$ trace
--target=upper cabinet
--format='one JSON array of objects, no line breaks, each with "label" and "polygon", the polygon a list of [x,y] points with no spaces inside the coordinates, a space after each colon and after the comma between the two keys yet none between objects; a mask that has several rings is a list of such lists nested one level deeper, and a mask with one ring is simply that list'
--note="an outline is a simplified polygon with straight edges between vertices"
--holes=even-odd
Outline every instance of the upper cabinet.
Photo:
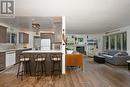
[{"label": "upper cabinet", "polygon": [[52,44],[55,40],[55,38],[53,37],[55,37],[53,33],[40,33],[41,39],[50,39],[51,41]]},{"label": "upper cabinet", "polygon": [[0,43],[6,43],[7,41],[7,27],[0,26]]},{"label": "upper cabinet", "polygon": [[7,39],[7,43],[16,44],[17,42],[17,29],[13,27],[11,26],[13,25],[8,25],[8,27],[6,33]]},{"label": "upper cabinet", "polygon": [[19,43],[29,43],[29,34],[23,32],[19,32]]}]

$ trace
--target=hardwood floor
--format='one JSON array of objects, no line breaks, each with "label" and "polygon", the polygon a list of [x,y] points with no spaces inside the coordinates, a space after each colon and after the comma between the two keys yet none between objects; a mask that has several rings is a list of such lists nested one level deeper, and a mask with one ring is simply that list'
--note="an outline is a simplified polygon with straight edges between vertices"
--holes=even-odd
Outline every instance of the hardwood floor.
[{"label": "hardwood floor", "polygon": [[115,66],[108,64],[102,64],[94,63],[92,59],[85,59],[85,68],[84,72],[78,71],[80,70],[67,70],[67,72],[66,74],[61,76],[61,78],[60,78],[57,76],[56,76],[52,78],[50,76],[44,77],[44,76],[40,79],[38,80],[34,77],[25,77],[23,81],[20,81],[22,80],[16,78],[16,66],[5,71],[0,73],[0,87],[130,87],[130,72],[128,69],[127,71],[127,66]]}]

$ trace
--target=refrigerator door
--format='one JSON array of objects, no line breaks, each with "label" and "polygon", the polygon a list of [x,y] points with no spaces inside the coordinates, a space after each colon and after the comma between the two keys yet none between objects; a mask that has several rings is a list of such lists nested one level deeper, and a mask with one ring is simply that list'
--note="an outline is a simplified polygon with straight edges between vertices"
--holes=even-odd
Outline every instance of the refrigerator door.
[{"label": "refrigerator door", "polygon": [[50,50],[50,46],[51,42],[50,39],[41,39],[41,50]]}]

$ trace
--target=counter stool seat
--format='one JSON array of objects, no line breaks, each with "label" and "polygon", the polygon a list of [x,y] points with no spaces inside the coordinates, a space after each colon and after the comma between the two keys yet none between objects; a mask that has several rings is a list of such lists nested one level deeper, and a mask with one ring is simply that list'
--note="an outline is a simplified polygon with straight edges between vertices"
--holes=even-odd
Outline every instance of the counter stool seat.
[{"label": "counter stool seat", "polygon": [[61,61],[61,58],[53,58],[50,60],[55,61]]},{"label": "counter stool seat", "polygon": [[38,58],[36,59],[34,60],[36,61],[45,61],[45,58]]},{"label": "counter stool seat", "polygon": [[29,61],[29,58],[21,58],[20,60],[21,62],[28,61]]},{"label": "counter stool seat", "polygon": [[128,63],[130,63],[130,60],[125,61]]}]

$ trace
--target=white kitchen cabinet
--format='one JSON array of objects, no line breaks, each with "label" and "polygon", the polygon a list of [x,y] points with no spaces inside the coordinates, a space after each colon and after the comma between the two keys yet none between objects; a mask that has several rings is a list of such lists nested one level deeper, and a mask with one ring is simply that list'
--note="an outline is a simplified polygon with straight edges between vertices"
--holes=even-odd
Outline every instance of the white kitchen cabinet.
[{"label": "white kitchen cabinet", "polygon": [[15,64],[15,51],[8,51],[10,52],[6,52],[6,67],[8,67]]}]

